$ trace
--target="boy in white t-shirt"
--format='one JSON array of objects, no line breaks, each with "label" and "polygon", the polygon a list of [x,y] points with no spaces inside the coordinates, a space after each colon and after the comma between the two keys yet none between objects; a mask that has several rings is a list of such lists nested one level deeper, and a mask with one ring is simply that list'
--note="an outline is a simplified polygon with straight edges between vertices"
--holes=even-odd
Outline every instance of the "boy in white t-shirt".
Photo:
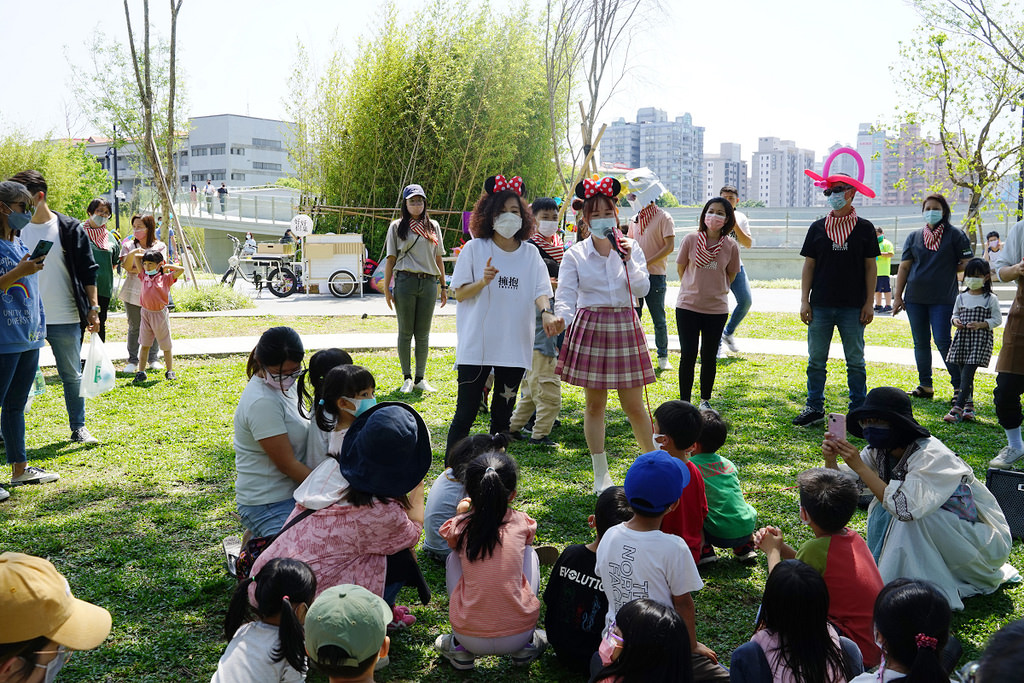
[{"label": "boy in white t-shirt", "polygon": [[663,533],[660,529],[662,518],[677,505],[690,476],[687,466],[664,451],[659,450],[643,454],[632,464],[626,475],[624,486],[626,497],[634,512],[633,518],[611,528],[605,533],[597,550],[596,574],[601,577],[604,590],[608,598],[609,608],[606,618],[606,630],[611,627],[619,608],[634,599],[648,598],[674,608],[685,621],[689,635],[696,681],[729,681],[729,672],[718,664],[717,654],[696,639],[694,601],[691,593],[702,588],[703,584],[689,549],[681,538]]}]

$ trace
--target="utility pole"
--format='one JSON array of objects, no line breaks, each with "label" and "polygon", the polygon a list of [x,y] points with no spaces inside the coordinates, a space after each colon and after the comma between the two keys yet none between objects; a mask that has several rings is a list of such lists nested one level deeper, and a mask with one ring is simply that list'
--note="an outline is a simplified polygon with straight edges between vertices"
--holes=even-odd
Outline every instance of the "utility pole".
[{"label": "utility pole", "polygon": [[113,210],[115,221],[115,232],[120,240],[121,236],[119,222],[119,201],[122,194],[119,189],[117,152],[116,141],[117,132],[116,131],[116,124],[113,127],[113,145],[107,149],[107,158],[113,169]]}]

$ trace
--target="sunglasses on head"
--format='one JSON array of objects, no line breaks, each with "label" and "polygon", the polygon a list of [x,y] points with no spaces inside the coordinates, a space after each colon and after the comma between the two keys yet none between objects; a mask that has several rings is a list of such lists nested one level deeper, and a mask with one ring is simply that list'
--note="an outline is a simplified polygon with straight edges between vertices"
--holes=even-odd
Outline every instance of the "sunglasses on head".
[{"label": "sunglasses on head", "polygon": [[834,193],[838,193],[842,194],[854,188],[848,186],[836,186],[825,189],[822,194],[827,197]]}]

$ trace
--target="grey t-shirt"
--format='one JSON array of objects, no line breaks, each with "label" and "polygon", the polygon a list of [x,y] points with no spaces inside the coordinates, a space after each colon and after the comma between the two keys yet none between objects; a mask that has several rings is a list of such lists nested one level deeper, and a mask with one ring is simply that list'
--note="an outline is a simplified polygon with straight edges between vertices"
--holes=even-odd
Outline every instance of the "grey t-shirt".
[{"label": "grey t-shirt", "polygon": [[305,462],[308,421],[298,413],[296,393],[294,387],[286,393],[270,387],[258,376],[253,376],[244,389],[234,415],[234,444],[236,467],[236,502],[241,505],[263,505],[280,502],[291,498],[297,484],[277,468],[259,443],[260,439],[286,434],[297,460]]},{"label": "grey t-shirt", "polygon": [[449,519],[456,516],[456,508],[460,500],[466,497],[466,491],[464,485],[452,478],[452,469],[448,468],[439,475],[430,488],[426,499],[423,547],[439,555],[447,556],[450,552],[448,542],[439,535],[438,530]]},{"label": "grey t-shirt", "polygon": [[907,237],[902,252],[901,261],[911,261],[906,288],[903,298],[905,302],[928,305],[953,304],[958,293],[957,269],[960,259],[972,257],[970,240],[962,230],[948,225],[944,230],[937,252],[924,247],[923,232],[926,228],[916,230]]},{"label": "grey t-shirt", "polygon": [[439,226],[435,221],[430,220],[430,226],[438,238],[436,244],[418,234],[410,229],[407,238],[403,240],[398,237],[398,226],[401,221],[397,220],[391,223],[388,229],[386,239],[386,255],[396,257],[394,272],[407,271],[417,273],[425,273],[440,277],[437,265],[436,258],[445,254],[442,236]]}]

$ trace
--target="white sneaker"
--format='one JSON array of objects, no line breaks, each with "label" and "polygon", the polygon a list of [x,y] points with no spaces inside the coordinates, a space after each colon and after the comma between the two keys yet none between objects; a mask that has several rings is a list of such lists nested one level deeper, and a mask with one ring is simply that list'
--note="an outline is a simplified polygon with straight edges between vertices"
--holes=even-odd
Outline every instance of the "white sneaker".
[{"label": "white sneaker", "polygon": [[658,357],[658,369],[665,371],[673,369],[667,356],[665,357]]},{"label": "white sneaker", "polygon": [[41,468],[31,466],[27,466],[20,476],[11,478],[11,486],[31,484],[36,484],[51,483],[56,481],[60,478],[58,474],[51,472],[47,472]]},{"label": "white sneaker", "polygon": [[0,487],[0,501],[6,500],[6,499],[10,497],[10,493],[4,488]]},{"label": "white sneaker", "polygon": [[138,368],[138,363],[129,363],[124,366],[122,372],[127,374],[131,374],[133,375],[137,372]]},{"label": "white sneaker", "polygon": [[425,393],[431,393],[436,392],[436,389],[429,384],[425,378],[422,378],[419,382],[415,383],[413,388],[421,391]]},{"label": "white sneaker", "polygon": [[709,401],[705,399],[702,399],[699,404],[699,410],[713,410],[713,409]]},{"label": "white sneaker", "polygon": [[723,333],[722,340],[731,352],[738,352],[738,348],[735,342],[734,334],[727,334]]},{"label": "white sneaker", "polygon": [[1024,455],[1024,450],[1018,449],[1007,445],[1000,451],[996,457],[989,462],[989,467],[1000,469],[1010,469],[1014,463]]},{"label": "white sneaker", "polygon": [[410,378],[406,378],[404,382],[399,391],[407,394],[413,392],[415,386],[413,380]]},{"label": "white sneaker", "polygon": [[156,360],[149,365],[149,369],[154,371],[158,371],[163,370],[165,366],[160,360]]}]

